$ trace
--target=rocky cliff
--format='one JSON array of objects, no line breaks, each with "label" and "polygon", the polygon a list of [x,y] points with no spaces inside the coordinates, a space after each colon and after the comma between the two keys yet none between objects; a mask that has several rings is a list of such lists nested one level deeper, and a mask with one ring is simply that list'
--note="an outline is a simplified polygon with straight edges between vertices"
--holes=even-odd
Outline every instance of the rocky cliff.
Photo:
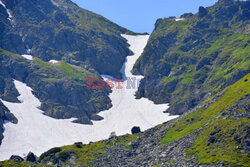
[{"label": "rocky cliff", "polygon": [[85,67],[86,68],[95,68],[100,74],[108,74],[118,78],[121,77],[120,70],[125,59],[125,58],[130,52],[127,47],[126,40],[121,37],[120,34],[128,33],[132,34],[133,33],[111,22],[103,17],[86,10],[80,8],[69,0],[45,0],[41,1],[35,0],[15,0],[11,1],[3,0],[2,1],[6,8],[0,5],[0,25],[1,29],[0,33],[0,48],[19,54],[25,54],[27,49],[31,49],[31,54],[45,61],[48,61],[52,59],[59,60],[63,60],[69,63]]},{"label": "rocky cliff", "polygon": [[76,122],[88,124],[92,124],[91,120],[98,120],[103,119],[95,114],[111,107],[111,102],[108,96],[111,90],[98,89],[98,90],[87,89],[87,84],[86,77],[93,77],[100,78],[100,75],[92,73],[80,67],[68,64],[62,61],[55,65],[45,62],[38,58],[35,58],[32,62],[20,56],[3,50],[0,51],[1,77],[3,83],[0,90],[2,99],[7,101],[18,102],[17,96],[19,95],[13,84],[13,79],[27,83],[27,85],[33,88],[34,93],[40,100],[42,102],[41,109],[49,116],[60,119],[75,118],[79,118]]},{"label": "rocky cliff", "polygon": [[152,100],[156,103],[170,103],[170,107],[168,111],[173,114],[181,114],[189,109],[193,108],[203,100],[223,89],[227,86],[234,83],[250,71],[249,66],[250,57],[249,56],[249,43],[250,39],[249,32],[249,14],[250,2],[248,1],[219,0],[214,6],[208,8],[200,7],[199,11],[196,15],[190,14],[181,15],[181,19],[171,18],[160,19],[156,22],[154,30],[145,49],[143,54],[137,62],[133,70],[135,74],[141,74],[145,76],[137,94],[137,98],[146,97]]}]

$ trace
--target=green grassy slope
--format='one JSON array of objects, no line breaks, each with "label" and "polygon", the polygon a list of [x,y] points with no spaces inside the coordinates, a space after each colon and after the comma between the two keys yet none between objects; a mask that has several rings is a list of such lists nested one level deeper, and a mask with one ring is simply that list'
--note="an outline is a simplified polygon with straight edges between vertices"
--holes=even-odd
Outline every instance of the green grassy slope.
[{"label": "green grassy slope", "polygon": [[[215,102],[211,104],[207,107],[203,107],[196,110],[177,123],[174,127],[170,128],[166,133],[165,137],[162,139],[161,143],[164,144],[170,143],[176,141],[189,134],[196,131],[202,127],[202,130],[197,138],[195,144],[191,148],[187,150],[187,153],[198,157],[200,163],[205,164],[216,163],[224,161],[227,164],[248,166],[249,160],[248,153],[241,151],[244,144],[245,143],[241,142],[237,143],[237,138],[246,140],[246,136],[249,131],[248,129],[250,125],[249,119],[246,117],[241,117],[237,118],[228,111],[231,107],[235,106],[240,99],[247,95],[249,100],[250,90],[250,73],[243,78],[234,84],[228,87],[222,91],[223,93],[222,97]],[[244,109],[239,109],[235,112],[244,113],[249,113],[249,107]],[[211,139],[215,140],[215,143],[208,143]],[[229,116],[220,116],[224,114],[225,115],[229,114]]]}]

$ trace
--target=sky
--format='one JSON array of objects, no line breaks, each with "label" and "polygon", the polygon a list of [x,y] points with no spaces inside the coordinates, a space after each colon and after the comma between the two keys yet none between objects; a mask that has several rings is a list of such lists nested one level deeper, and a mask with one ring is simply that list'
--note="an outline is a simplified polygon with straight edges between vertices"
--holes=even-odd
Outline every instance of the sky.
[{"label": "sky", "polygon": [[190,12],[194,13],[198,12],[199,6],[207,7],[213,5],[218,0],[71,0],[79,6],[83,8],[91,11],[95,13],[99,14],[116,23],[126,28],[135,32],[142,32],[140,33],[146,32],[150,33],[154,30],[154,25],[157,19],[172,16],[178,17],[184,13],[188,13]]}]

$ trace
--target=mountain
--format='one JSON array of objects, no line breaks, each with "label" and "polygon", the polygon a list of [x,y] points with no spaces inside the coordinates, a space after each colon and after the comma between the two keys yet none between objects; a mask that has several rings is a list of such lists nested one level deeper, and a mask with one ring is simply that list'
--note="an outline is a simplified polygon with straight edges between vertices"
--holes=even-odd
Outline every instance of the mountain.
[{"label": "mountain", "polygon": [[248,1],[219,0],[214,6],[208,8],[200,7],[199,12],[195,15],[186,13],[179,18],[167,18],[157,20],[154,30],[145,49],[143,54],[134,66],[133,73],[140,74],[145,76],[137,94],[137,98],[146,97],[158,104],[159,103],[170,103],[170,107],[167,112],[174,114],[181,114],[199,104],[200,102],[222,90],[229,85],[234,83],[245,75],[250,72],[250,58],[249,53],[250,49],[249,44],[250,38],[249,34],[250,28],[249,14],[250,2]]},{"label": "mountain", "polygon": [[[121,77],[119,72],[126,57],[130,51],[128,50],[126,40],[121,37],[120,34],[128,33],[132,34],[133,33],[111,22],[103,17],[86,10],[80,8],[69,0],[46,0],[42,1],[34,0],[15,0],[11,1],[5,0],[1,0],[7,9],[0,5],[1,23],[0,47],[8,51],[19,54],[25,54],[27,49],[31,49],[31,54],[45,61],[54,60],[63,60],[66,62],[88,68],[95,68],[99,73],[112,75],[117,78]],[[7,11],[11,14],[11,20],[9,17]]]},{"label": "mountain", "polygon": [[73,145],[53,148],[44,153],[37,159],[37,163],[32,163],[28,161],[17,161],[17,157],[12,156],[12,160],[0,162],[0,165],[15,165],[30,166],[34,165],[47,166],[104,166],[202,166],[249,166],[249,160],[249,116],[250,102],[249,98],[250,90],[250,75],[248,74],[234,84],[229,86],[211,98],[202,103],[194,109],[189,111],[178,118],[169,122],[157,126],[142,133],[131,135],[126,135],[118,137],[114,136],[106,140],[85,145],[78,141]]},{"label": "mountain", "polygon": [[[173,114],[181,114],[178,118],[157,126],[144,132],[116,137],[114,133],[106,140],[84,144],[77,141],[72,145],[52,148],[37,157],[31,152],[24,158],[14,155],[7,161],[0,162],[0,166],[156,166],[249,166],[249,141],[250,79],[249,17],[250,1],[219,0],[215,5],[208,8],[200,7],[198,14],[186,13],[179,18],[171,17],[157,20],[154,30],[150,37],[144,52],[133,67],[133,74],[145,75],[135,96],[139,98],[146,97],[157,104],[170,103],[170,107],[166,112]],[[66,53],[70,50],[60,51],[53,42],[58,33],[46,36],[46,32],[54,31],[62,23],[61,30],[68,28],[77,36],[89,31],[94,31],[98,34],[102,34],[102,38],[98,40],[93,36],[98,44],[91,48],[94,52],[101,48],[104,53],[113,43],[108,42],[106,35],[110,35],[120,42],[119,47],[125,48],[120,52],[130,54],[124,40],[115,32],[134,34],[124,29],[116,29],[113,23],[107,25],[107,29],[103,30],[104,22],[100,28],[92,19],[91,29],[85,23],[82,30],[78,19],[73,22],[72,16],[77,9],[82,10],[68,0],[38,1],[33,0],[6,2],[2,0],[7,8],[1,8],[5,21],[3,25],[15,28],[18,24],[15,13],[10,6],[18,3],[23,4],[30,3],[26,6],[20,5],[16,6],[20,11],[25,10],[28,6],[33,5],[30,11],[42,11],[50,16],[45,21],[53,18],[52,25],[56,24],[57,12],[61,11],[66,18],[61,23],[43,32],[43,28],[35,28],[40,24],[33,24],[29,30],[25,28],[34,20],[42,18],[38,12],[35,16],[27,15],[29,24],[23,26],[22,32],[38,34],[34,39],[40,46],[39,48],[27,46],[23,41],[24,37],[18,41],[16,47],[1,46],[0,55],[1,64],[0,69],[0,97],[9,101],[18,102],[18,92],[13,83],[13,79],[22,81],[32,88],[35,95],[42,103],[41,107],[46,115],[57,118],[67,118],[78,117],[76,122],[91,124],[91,120],[103,119],[95,115],[100,111],[111,106],[111,102],[108,96],[111,90],[86,90],[86,77],[90,76],[100,78],[103,71],[120,78],[118,69],[119,63],[113,64],[118,71],[109,73],[107,67],[99,67],[107,59],[98,59],[103,56],[97,58],[86,56],[86,60],[80,59],[73,49],[69,59],[65,55],[59,58],[57,52]],[[0,104],[0,126],[5,120],[18,123],[15,118],[1,102]],[[19,31],[8,31],[0,36],[4,40],[10,40]],[[22,55],[29,47],[34,57],[33,61],[25,59]],[[57,9],[52,15],[44,6],[43,2],[47,2]],[[41,54],[44,52],[43,45],[47,46],[47,50],[53,49],[56,53]],[[67,38],[63,38],[61,46],[65,45],[65,49],[71,42],[67,43]],[[60,60],[59,63],[53,64],[48,61],[53,59]],[[76,32],[72,30],[67,18],[73,23],[73,27]],[[81,12],[77,12],[77,18],[83,18]],[[105,48],[101,47],[99,40],[105,44]],[[72,46],[79,46],[75,40]],[[84,55],[79,49],[78,53]]]},{"label": "mountain", "polygon": [[[108,96],[111,90],[91,90],[86,88],[87,83],[86,78],[91,77],[102,79],[100,75],[103,74],[111,75],[117,78],[122,78],[120,71],[126,56],[132,53],[128,48],[127,41],[120,34],[136,34],[115,24],[103,17],[81,8],[69,0],[15,0],[11,1],[7,0],[0,0],[0,99],[12,102],[19,102],[17,98],[19,95],[13,83],[14,79],[25,83],[32,88],[35,95],[42,103],[41,108],[46,115],[59,119],[77,118],[76,123],[92,124],[91,120],[101,120],[102,117],[95,115],[99,112],[108,109],[112,106],[111,101]],[[10,121],[14,123],[18,121],[1,102],[0,115],[0,121],[1,133],[3,130],[2,126],[4,121]],[[32,54],[33,61],[27,60],[22,55]],[[55,60],[60,62],[55,64],[48,62],[51,60]]]}]

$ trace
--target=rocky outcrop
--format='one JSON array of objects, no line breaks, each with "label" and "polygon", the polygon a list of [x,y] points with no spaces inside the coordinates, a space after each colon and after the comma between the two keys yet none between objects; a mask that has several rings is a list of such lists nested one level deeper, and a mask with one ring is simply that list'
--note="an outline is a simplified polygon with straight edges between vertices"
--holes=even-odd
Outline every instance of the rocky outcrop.
[{"label": "rocky outcrop", "polygon": [[133,73],[146,76],[141,82],[138,92],[136,94],[137,98],[146,97],[158,104],[159,103],[170,103],[170,107],[167,112],[174,114],[181,114],[190,109],[196,106],[207,97],[215,94],[229,85],[233,84],[245,75],[250,72],[247,60],[249,56],[247,52],[249,45],[249,20],[245,19],[245,15],[250,15],[246,10],[250,5],[249,1],[220,0],[213,6],[208,8],[200,7],[199,11],[196,15],[187,14],[183,15],[184,20],[176,21],[172,18],[158,19],[155,25],[155,28],[142,55],[133,68]]},{"label": "rocky outcrop", "polygon": [[37,157],[33,154],[35,153],[29,152],[26,158],[26,161],[32,162],[36,162],[37,161]]},{"label": "rocky outcrop", "polygon": [[[95,120],[102,119],[95,115],[101,111],[107,109],[111,107],[111,102],[108,96],[111,90],[107,90],[101,89],[97,90],[87,89],[86,77],[87,74],[93,77],[101,77],[94,74],[92,74],[85,70],[65,63],[63,61],[61,65],[53,65],[42,61],[37,59],[32,62],[25,59],[20,56],[5,52],[0,53],[1,64],[2,62],[1,68],[8,72],[4,77],[6,80],[2,86],[4,91],[2,96],[8,92],[9,84],[13,88],[14,96],[7,95],[13,98],[12,102],[18,102],[17,99],[18,93],[13,84],[12,78],[24,82],[33,89],[34,95],[42,102],[41,108],[45,113],[47,115],[58,119],[77,118],[76,122],[88,124],[92,124],[91,119]],[[70,68],[75,74],[70,75],[64,68]],[[79,76],[75,77],[78,72]]]},{"label": "rocky outcrop", "polygon": [[3,127],[4,122],[7,121],[11,122],[15,124],[18,122],[18,121],[12,113],[9,112],[11,111],[7,110],[9,109],[5,107],[1,101],[0,99],[0,145],[1,143],[1,142],[4,136],[3,135],[4,128]]},{"label": "rocky outcrop", "polygon": [[199,7],[199,13],[198,14],[200,18],[205,17],[203,16],[207,15],[208,12],[206,8],[202,7]]},{"label": "rocky outcrop", "polygon": [[[78,118],[73,122],[87,124],[92,124],[92,120],[100,120],[103,118],[97,115],[98,112],[108,109],[112,106],[111,101],[108,96],[111,90],[107,89],[99,89],[97,90],[87,89],[87,83],[86,78],[89,76],[100,78],[100,76],[96,73],[92,73],[82,68],[78,67],[62,62],[59,64],[55,65],[44,62],[39,59],[32,61],[27,60],[20,56],[1,50],[0,53],[0,99],[11,102],[17,103],[20,101],[16,98],[20,96],[13,83],[14,79],[25,83],[33,89],[33,94],[42,102],[41,108],[45,114],[51,117],[59,119]],[[0,101],[0,142],[3,138],[3,125],[4,121],[9,121],[16,124],[18,121]],[[72,70],[71,74],[66,70]]]},{"label": "rocky outcrop", "polygon": [[10,160],[18,162],[21,162],[25,160],[21,157],[17,155],[12,155],[10,158]]}]

